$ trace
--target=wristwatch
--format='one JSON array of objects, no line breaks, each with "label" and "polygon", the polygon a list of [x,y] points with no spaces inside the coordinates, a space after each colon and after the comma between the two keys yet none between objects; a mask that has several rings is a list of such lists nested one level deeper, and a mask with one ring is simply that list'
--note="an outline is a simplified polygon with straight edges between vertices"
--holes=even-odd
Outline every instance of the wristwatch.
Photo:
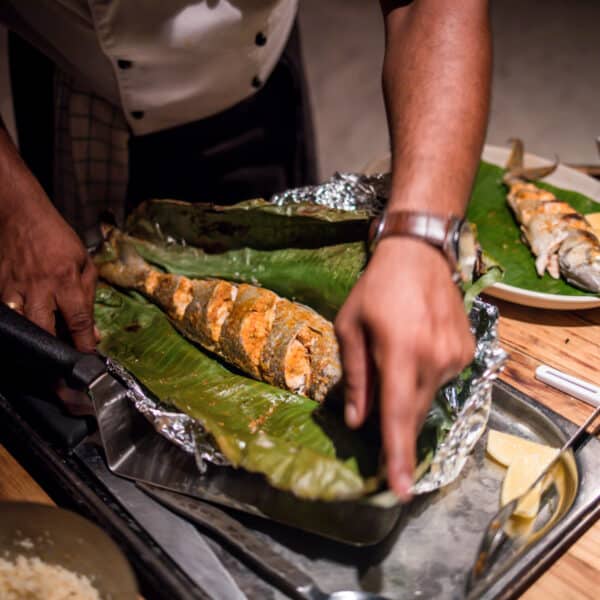
[{"label": "wristwatch", "polygon": [[454,283],[458,283],[472,280],[475,269],[479,263],[481,252],[472,226],[465,220],[453,215],[443,216],[424,212],[412,211],[397,211],[389,212],[385,211],[371,222],[369,233],[369,247],[371,254],[379,242],[386,237],[393,236],[406,236],[420,239],[440,250],[447,260],[451,269]]}]

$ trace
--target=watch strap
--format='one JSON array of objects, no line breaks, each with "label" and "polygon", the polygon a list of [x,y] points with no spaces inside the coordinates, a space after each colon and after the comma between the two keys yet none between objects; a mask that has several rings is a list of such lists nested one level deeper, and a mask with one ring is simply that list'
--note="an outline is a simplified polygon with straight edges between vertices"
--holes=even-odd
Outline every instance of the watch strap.
[{"label": "watch strap", "polygon": [[392,235],[409,236],[422,239],[439,248],[444,249],[451,222],[451,217],[437,215],[423,212],[409,211],[399,211],[387,213],[384,217],[375,241],[379,241]]}]

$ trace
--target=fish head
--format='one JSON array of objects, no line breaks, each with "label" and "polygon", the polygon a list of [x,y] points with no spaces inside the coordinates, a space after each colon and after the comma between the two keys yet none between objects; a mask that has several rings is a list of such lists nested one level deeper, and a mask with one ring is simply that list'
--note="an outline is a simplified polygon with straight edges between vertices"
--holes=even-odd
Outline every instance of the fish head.
[{"label": "fish head", "polygon": [[566,280],[571,284],[581,289],[595,293],[600,293],[600,243],[593,233],[586,231],[575,231],[568,236],[561,246],[559,253],[559,262],[561,270]]}]

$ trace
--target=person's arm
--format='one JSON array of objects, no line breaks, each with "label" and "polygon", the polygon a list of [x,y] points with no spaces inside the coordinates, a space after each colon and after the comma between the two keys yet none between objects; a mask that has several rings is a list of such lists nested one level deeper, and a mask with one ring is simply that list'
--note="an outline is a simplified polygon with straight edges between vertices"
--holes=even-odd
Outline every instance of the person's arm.
[{"label": "person's arm", "polygon": [[55,333],[55,312],[59,311],[63,316],[74,343],[81,351],[94,351],[95,341],[93,319],[93,302],[96,279],[96,269],[78,237],[58,213],[33,175],[24,163],[0,121],[0,299],[49,332]]},{"label": "person's arm", "polygon": [[[472,360],[474,345],[458,288],[452,282],[449,266],[440,252],[422,241],[403,237],[387,237],[379,243],[366,270],[335,319],[345,375],[346,421],[351,427],[361,426],[370,408],[373,372],[380,378],[382,429],[389,485],[402,499],[409,499],[415,465],[415,441],[436,390]],[[383,84],[392,143],[392,185],[388,211],[410,209],[446,215],[462,215],[469,197],[484,138],[489,102],[491,47],[487,3],[483,0],[416,0],[412,3],[382,1],[386,32]]]}]

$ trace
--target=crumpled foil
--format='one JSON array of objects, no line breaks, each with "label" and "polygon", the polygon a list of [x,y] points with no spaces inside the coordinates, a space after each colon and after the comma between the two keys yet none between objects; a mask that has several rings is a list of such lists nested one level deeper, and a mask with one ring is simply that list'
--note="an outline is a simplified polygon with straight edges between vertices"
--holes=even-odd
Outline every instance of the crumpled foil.
[{"label": "crumpled foil", "polygon": [[486,428],[492,403],[492,385],[503,367],[507,354],[500,346],[497,334],[498,311],[496,307],[477,298],[474,302],[470,315],[471,328],[476,338],[476,350],[469,377],[463,380],[460,376],[440,391],[457,416],[449,432],[435,452],[431,466],[424,476],[414,484],[413,493],[420,494],[433,491],[450,483],[459,475],[470,453]]},{"label": "crumpled foil", "polygon": [[[500,346],[497,334],[498,313],[496,307],[476,298],[470,314],[471,329],[476,338],[476,352],[468,377],[459,377],[445,386],[440,392],[456,418],[446,436],[436,450],[429,469],[413,488],[415,494],[431,492],[450,483],[458,476],[474,446],[485,430],[490,412],[492,384],[498,375],[507,356]],[[136,407],[153,425],[156,431],[188,453],[194,454],[200,472],[205,473],[208,462],[220,466],[229,465],[228,461],[215,447],[199,422],[154,398],[140,383],[115,362],[108,360],[109,369],[127,385],[131,399]],[[390,179],[389,174],[364,175],[347,173],[336,173],[330,180],[321,185],[294,189],[273,196],[272,202],[279,205],[304,202],[311,202],[332,208],[347,210],[363,209],[373,214],[380,213],[387,201]]]},{"label": "crumpled foil", "polygon": [[123,382],[127,389],[127,393],[136,408],[153,426],[158,433],[188,453],[194,454],[199,471],[205,474],[208,462],[220,466],[226,466],[230,464],[226,458],[212,443],[203,427],[198,421],[166,404],[157,399],[154,395],[141,385],[139,381],[120,365],[107,357],[107,365],[109,372]]},{"label": "crumpled foil", "polygon": [[349,211],[363,209],[374,215],[380,213],[386,204],[389,193],[391,178],[389,173],[369,175],[350,173],[336,173],[326,182],[316,186],[309,186],[288,190],[272,196],[271,202],[279,206],[291,204],[308,202],[332,208]]}]

